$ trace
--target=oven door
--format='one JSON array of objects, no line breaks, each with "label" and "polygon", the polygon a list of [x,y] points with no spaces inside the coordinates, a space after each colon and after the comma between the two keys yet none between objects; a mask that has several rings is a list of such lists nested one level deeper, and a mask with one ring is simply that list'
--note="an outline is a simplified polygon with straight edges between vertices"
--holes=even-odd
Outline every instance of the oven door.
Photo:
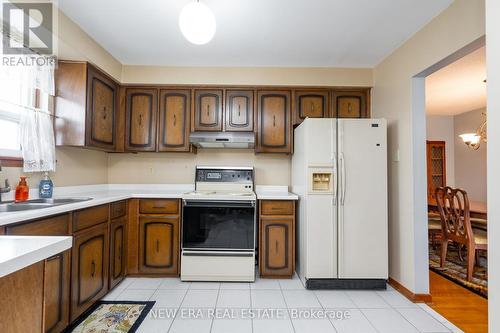
[{"label": "oven door", "polygon": [[255,245],[255,234],[256,216],[255,201],[218,201],[184,200],[183,211],[182,238],[182,250],[223,251],[254,251]]}]

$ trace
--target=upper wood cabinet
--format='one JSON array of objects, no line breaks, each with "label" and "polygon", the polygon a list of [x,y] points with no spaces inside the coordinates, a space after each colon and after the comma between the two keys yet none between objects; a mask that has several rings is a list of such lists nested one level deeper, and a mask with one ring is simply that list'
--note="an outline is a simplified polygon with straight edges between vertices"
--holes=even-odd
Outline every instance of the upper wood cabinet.
[{"label": "upper wood cabinet", "polygon": [[306,117],[313,118],[325,118],[329,117],[329,97],[330,93],[329,90],[323,89],[322,90],[318,89],[319,90],[298,90],[294,91],[294,99],[293,122],[294,125],[299,125]]},{"label": "upper wood cabinet", "polygon": [[256,152],[283,153],[291,153],[291,143],[292,139],[291,124],[291,108],[290,103],[291,99],[291,95],[290,91],[284,90],[262,90],[257,92],[257,101],[258,105],[257,114],[257,137]]},{"label": "upper wood cabinet", "polygon": [[193,131],[222,131],[222,123],[223,91],[219,89],[194,89],[194,108]]},{"label": "upper wood cabinet", "polygon": [[125,139],[125,149],[128,151],[156,151],[156,134],[157,124],[158,102],[158,90],[154,88],[126,88],[125,97],[126,118]]},{"label": "upper wood cabinet", "polygon": [[70,62],[60,61],[55,74],[56,86],[55,111],[55,131],[56,145],[63,146],[78,146],[108,151],[123,151],[123,143],[118,140],[120,136],[118,132],[122,130],[121,122],[122,116],[119,111],[119,84],[110,77],[90,64],[83,62]]},{"label": "upper wood cabinet", "polygon": [[345,89],[339,90],[335,89],[332,93],[332,113],[333,117],[344,118],[370,118],[370,113],[369,107],[370,89]]},{"label": "upper wood cabinet", "polygon": [[161,89],[160,92],[159,130],[158,151],[190,151],[189,137],[190,127],[191,99],[191,91],[188,89],[181,90],[171,89]]},{"label": "upper wood cabinet", "polygon": [[248,131],[252,132],[254,128],[253,124],[254,116],[254,90],[238,90],[226,89],[225,96],[224,131]]}]

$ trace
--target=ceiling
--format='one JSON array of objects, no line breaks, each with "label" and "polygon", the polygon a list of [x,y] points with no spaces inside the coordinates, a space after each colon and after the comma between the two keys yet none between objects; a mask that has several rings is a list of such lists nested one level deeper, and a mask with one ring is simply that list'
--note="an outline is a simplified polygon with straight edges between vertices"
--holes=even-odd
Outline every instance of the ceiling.
[{"label": "ceiling", "polygon": [[484,46],[434,73],[426,78],[426,113],[433,115],[454,115],[469,111],[486,107],[486,83],[482,81],[486,79],[486,54]]},{"label": "ceiling", "polygon": [[190,66],[258,66],[299,67],[373,67],[453,2],[453,0],[253,0],[201,0],[213,10],[217,21],[216,35],[210,43],[200,46],[190,44],[183,37],[178,26],[178,16],[183,6],[193,0],[87,0],[83,1],[59,0],[60,9],[123,64],[137,65]]}]

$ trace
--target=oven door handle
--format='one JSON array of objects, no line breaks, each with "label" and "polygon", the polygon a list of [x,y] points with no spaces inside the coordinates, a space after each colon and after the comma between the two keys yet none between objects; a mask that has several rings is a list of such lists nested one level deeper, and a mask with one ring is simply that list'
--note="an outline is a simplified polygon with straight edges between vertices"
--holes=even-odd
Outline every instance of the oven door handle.
[{"label": "oven door handle", "polygon": [[186,207],[205,207],[228,208],[251,208],[255,207],[255,200],[245,201],[213,201],[191,200],[183,200],[183,205]]}]

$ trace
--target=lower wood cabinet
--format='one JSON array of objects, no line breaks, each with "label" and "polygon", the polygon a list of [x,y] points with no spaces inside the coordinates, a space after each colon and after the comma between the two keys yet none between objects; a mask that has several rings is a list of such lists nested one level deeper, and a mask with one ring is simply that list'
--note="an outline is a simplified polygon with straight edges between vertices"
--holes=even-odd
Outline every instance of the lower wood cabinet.
[{"label": "lower wood cabinet", "polygon": [[[38,283],[43,284],[44,328],[43,332],[61,332],[69,323],[69,313],[71,254],[71,249],[44,260],[43,283],[41,279]],[[69,234],[69,214],[64,214],[56,216],[14,225],[6,227],[6,234],[12,235],[51,236],[64,236]]]},{"label": "lower wood cabinet", "polygon": [[[259,228],[259,268],[261,277],[289,278],[293,276],[295,265],[295,222],[294,201],[261,201],[260,205]],[[280,215],[272,215],[274,210]],[[273,205],[277,205],[277,209],[272,209]],[[291,208],[288,211],[287,207]]]},{"label": "lower wood cabinet", "polygon": [[177,276],[179,271],[178,267],[179,255],[179,216],[141,216],[139,219],[139,273],[170,275]]},{"label": "lower wood cabinet", "polygon": [[108,290],[108,272],[109,246],[108,223],[103,223],[75,234],[72,251],[71,318],[71,322],[75,319],[96,301],[105,295]]},{"label": "lower wood cabinet", "polygon": [[122,281],[125,275],[125,257],[124,253],[125,249],[125,240],[126,236],[125,229],[127,218],[124,216],[119,218],[112,220],[110,224],[110,265],[109,278],[109,289],[111,289],[115,286]]}]

